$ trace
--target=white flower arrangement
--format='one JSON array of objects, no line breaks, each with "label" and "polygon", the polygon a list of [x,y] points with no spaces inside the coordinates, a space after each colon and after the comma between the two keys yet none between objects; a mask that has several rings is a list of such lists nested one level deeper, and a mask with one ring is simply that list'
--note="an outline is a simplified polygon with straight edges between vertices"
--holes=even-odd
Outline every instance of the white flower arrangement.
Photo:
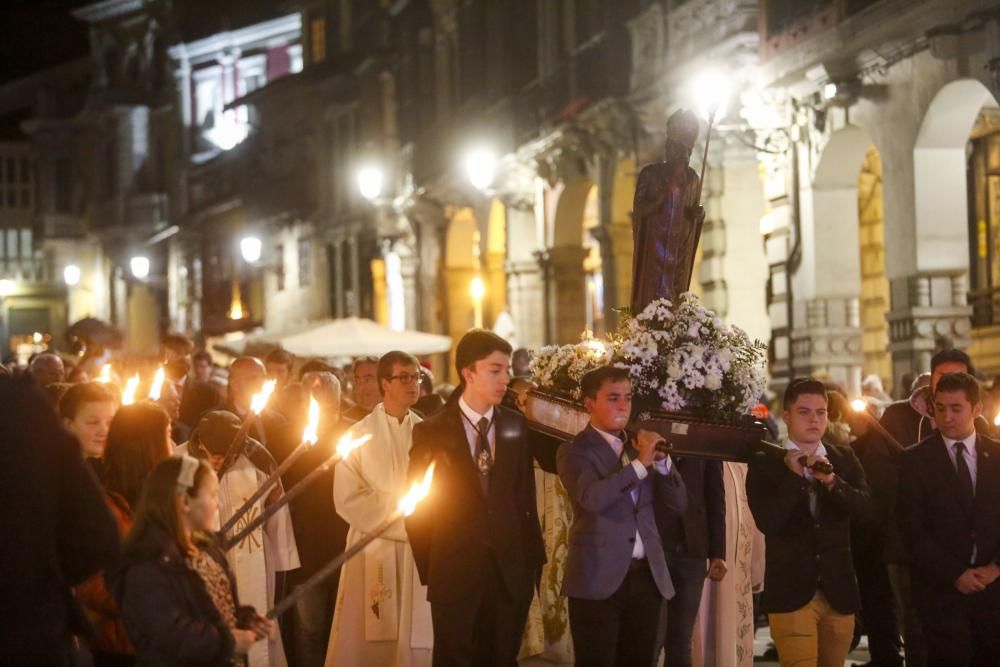
[{"label": "white flower arrangement", "polygon": [[753,409],[765,389],[767,380],[764,370],[766,346],[758,341],[751,341],[747,334],[737,327],[727,325],[701,304],[694,294],[684,293],[676,306],[666,299],[655,300],[636,316],[627,318],[607,344],[593,339],[587,331],[579,344],[541,348],[532,362],[531,370],[536,382],[544,389],[580,400],[579,382],[587,371],[610,363],[628,370],[637,406],[642,410],[695,411],[718,421],[735,422]]}]

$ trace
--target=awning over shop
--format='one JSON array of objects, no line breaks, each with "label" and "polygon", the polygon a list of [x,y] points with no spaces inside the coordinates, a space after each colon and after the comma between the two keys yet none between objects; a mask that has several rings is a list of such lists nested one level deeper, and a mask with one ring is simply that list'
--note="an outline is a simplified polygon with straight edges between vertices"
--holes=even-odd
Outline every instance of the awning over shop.
[{"label": "awning over shop", "polygon": [[313,323],[306,325],[297,331],[276,333],[262,332],[250,335],[240,339],[224,341],[214,344],[215,350],[236,356],[268,347],[281,348],[298,356],[306,357],[337,358],[367,356],[379,356],[391,350],[401,350],[417,355],[425,355],[446,352],[451,348],[452,340],[447,336],[414,331],[396,331],[368,319],[356,318],[344,318]]}]

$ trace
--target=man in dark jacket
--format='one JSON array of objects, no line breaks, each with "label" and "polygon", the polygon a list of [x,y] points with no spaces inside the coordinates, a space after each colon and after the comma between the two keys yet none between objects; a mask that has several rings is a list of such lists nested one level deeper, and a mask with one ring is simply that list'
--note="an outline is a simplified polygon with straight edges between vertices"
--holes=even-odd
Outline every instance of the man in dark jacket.
[{"label": "man in dark jacket", "polygon": [[676,594],[667,604],[666,655],[664,664],[680,667],[689,667],[692,663],[691,640],[695,619],[699,609],[706,576],[713,581],[721,581],[726,573],[726,504],[721,462],[689,457],[677,457],[674,462],[687,490],[687,510],[682,514],[666,512],[661,504],[654,505],[659,531],[664,543],[664,551]]},{"label": "man in dark jacket", "polygon": [[785,392],[783,418],[788,428],[787,453],[783,460],[768,458],[751,462],[746,483],[749,505],[766,543],[765,586],[761,606],[766,613],[782,664],[813,664],[822,667],[842,666],[850,649],[859,597],[851,556],[850,526],[853,519],[870,517],[870,494],[861,465],[850,449],[821,442],[827,423],[827,397],[824,383],[811,379],[792,380]]},{"label": "man in dark jacket", "polygon": [[433,461],[435,467],[431,494],[405,522],[421,583],[427,585],[434,633],[434,666],[515,666],[533,592],[546,557],[536,506],[533,457],[548,471],[554,471],[554,448],[543,455],[530,438],[524,416],[500,406],[509,382],[511,345],[491,332],[475,329],[465,334],[456,349],[456,367],[464,381],[444,409],[414,427],[409,476],[419,480]]},{"label": "man in dark jacket", "polygon": [[0,531],[5,537],[0,545],[0,600],[4,600],[0,614],[0,665],[63,665],[69,662],[71,632],[84,632],[87,622],[73,599],[70,587],[114,563],[120,546],[116,524],[106,506],[102,494],[73,437],[64,430],[45,395],[25,379],[15,380],[0,376],[0,458],[4,463],[0,468]]},{"label": "man in dark jacket", "polygon": [[900,499],[898,515],[905,542],[911,555],[913,600],[920,617],[928,651],[928,664],[983,667],[1000,664],[1000,475],[1000,443],[976,433],[973,423],[982,410],[979,385],[970,374],[952,373],[941,376],[933,397],[939,432],[903,452],[900,470]]},{"label": "man in dark jacket", "polygon": [[[919,617],[911,597],[909,554],[901,539],[897,517],[900,453],[883,435],[873,431],[859,438],[856,449],[872,490],[874,516],[878,531],[884,538],[884,560],[887,566],[894,597],[900,607],[907,667],[924,667],[927,663],[926,647]],[[953,372],[975,374],[973,364],[968,354],[958,349],[946,349],[932,356],[930,383],[916,388],[908,399],[891,404],[884,412],[880,423],[902,448],[908,448],[936,433],[937,429],[931,397],[940,379],[944,374]],[[876,606],[869,610],[869,615],[884,617],[888,611],[880,613],[879,608],[886,610],[890,601],[876,594]],[[980,416],[976,421],[976,431],[989,435],[990,424]],[[878,650],[881,640],[876,639],[874,649]]]}]

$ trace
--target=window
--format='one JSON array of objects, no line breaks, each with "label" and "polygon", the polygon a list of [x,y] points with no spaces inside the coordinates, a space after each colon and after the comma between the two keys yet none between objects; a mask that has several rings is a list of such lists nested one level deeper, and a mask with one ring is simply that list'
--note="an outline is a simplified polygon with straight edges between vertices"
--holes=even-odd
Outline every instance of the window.
[{"label": "window", "polygon": [[312,63],[319,63],[325,61],[326,51],[326,24],[325,17],[316,17],[311,20],[310,25],[310,54]]},{"label": "window", "polygon": [[285,269],[284,244],[277,244],[275,251],[277,259],[276,276],[276,290],[280,292],[285,289]]},{"label": "window", "polygon": [[309,239],[299,239],[298,244],[298,283],[300,287],[305,287],[310,285],[311,281],[311,245]]}]

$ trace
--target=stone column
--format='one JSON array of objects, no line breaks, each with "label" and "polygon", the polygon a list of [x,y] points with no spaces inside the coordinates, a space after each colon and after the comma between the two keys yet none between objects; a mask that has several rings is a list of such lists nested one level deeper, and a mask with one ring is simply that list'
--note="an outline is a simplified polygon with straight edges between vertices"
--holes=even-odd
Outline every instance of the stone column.
[{"label": "stone column", "polygon": [[586,314],[585,303],[586,295],[585,278],[582,266],[588,251],[580,246],[557,246],[547,250],[545,254],[546,261],[544,265],[547,269],[548,310],[550,323],[547,342],[562,344],[578,342],[586,324]]},{"label": "stone column", "polygon": [[333,276],[334,280],[332,288],[334,289],[335,318],[341,318],[345,317],[344,287],[343,270],[343,247],[344,243],[342,239],[333,240],[333,259],[334,265]]},{"label": "stone column", "polygon": [[545,309],[543,274],[537,259],[527,261],[508,261],[506,265],[507,285],[510,299],[508,306],[516,327],[517,338],[519,346],[536,349],[546,343],[544,315]]},{"label": "stone column", "polygon": [[347,303],[347,315],[351,317],[359,317],[361,310],[360,279],[359,274],[359,241],[357,232],[352,232],[348,239],[349,266],[350,276],[350,297]]}]

